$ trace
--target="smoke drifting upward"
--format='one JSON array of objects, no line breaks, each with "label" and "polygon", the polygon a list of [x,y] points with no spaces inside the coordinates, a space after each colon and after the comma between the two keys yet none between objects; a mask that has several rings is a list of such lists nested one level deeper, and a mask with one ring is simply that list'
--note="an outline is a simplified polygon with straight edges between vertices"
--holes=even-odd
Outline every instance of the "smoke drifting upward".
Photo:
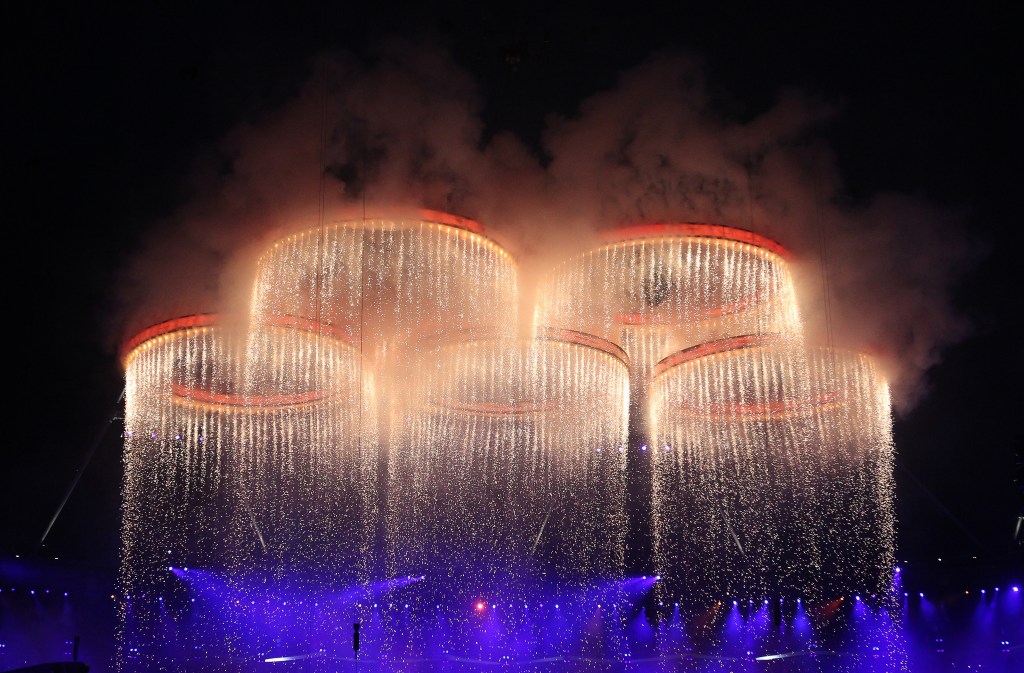
[{"label": "smoke drifting upward", "polygon": [[964,337],[969,327],[953,309],[949,291],[976,254],[962,231],[960,217],[907,194],[877,194],[865,203],[848,203],[835,156],[816,134],[842,112],[799,91],[782,91],[772,107],[750,120],[729,119],[716,111],[700,62],[686,56],[664,55],[622,73],[616,86],[581,101],[574,115],[550,119],[540,148],[529,147],[510,129],[484,129],[483,102],[477,83],[442,50],[396,40],[383,43],[367,62],[337,53],[319,56],[298,96],[280,108],[232,129],[199,165],[193,178],[194,197],[154,229],[122,273],[118,300],[123,309],[111,329],[118,340],[167,317],[201,311],[239,312],[247,304],[253,256],[281,234],[341,218],[390,214],[401,208],[431,208],[479,220],[519,261],[525,302],[531,298],[532,281],[552,263],[595,245],[595,230],[630,222],[711,222],[751,229],[776,239],[792,251],[807,333],[822,342],[876,352],[893,385],[897,410],[908,410],[923,392],[924,371],[937,361],[944,347]]}]

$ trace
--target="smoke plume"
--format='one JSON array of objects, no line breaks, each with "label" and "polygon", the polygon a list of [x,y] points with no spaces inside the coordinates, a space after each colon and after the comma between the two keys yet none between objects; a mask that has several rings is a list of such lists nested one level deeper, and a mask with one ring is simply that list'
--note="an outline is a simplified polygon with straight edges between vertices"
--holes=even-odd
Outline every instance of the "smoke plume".
[{"label": "smoke plume", "polygon": [[432,208],[476,219],[519,260],[527,300],[533,279],[553,263],[593,245],[596,229],[634,222],[711,222],[750,229],[775,239],[792,251],[806,330],[818,342],[874,352],[891,378],[897,410],[910,408],[924,392],[924,372],[939,360],[943,348],[966,336],[970,326],[952,308],[950,290],[976,255],[963,232],[962,217],[908,194],[876,194],[862,203],[849,200],[834,154],[820,139],[820,131],[843,112],[796,89],[780,92],[774,105],[751,119],[732,119],[716,110],[700,62],[687,56],[664,54],[621,74],[615,87],[582,99],[573,115],[549,117],[541,147],[530,147],[510,129],[485,129],[479,84],[444,51],[396,40],[383,43],[368,61],[337,53],[318,56],[300,93],[281,107],[232,129],[198,161],[191,183],[194,197],[153,228],[121,275],[119,302],[122,309],[111,329],[118,341],[146,326],[176,315],[204,311],[233,312],[245,304],[254,254],[283,233],[347,217],[384,215],[400,208]]}]

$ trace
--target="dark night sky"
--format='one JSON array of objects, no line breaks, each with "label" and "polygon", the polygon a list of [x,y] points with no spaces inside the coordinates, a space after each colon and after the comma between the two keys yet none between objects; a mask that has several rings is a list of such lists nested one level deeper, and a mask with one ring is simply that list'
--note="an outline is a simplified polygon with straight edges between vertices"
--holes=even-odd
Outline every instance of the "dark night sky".
[{"label": "dark night sky", "polygon": [[517,1],[485,10],[485,3],[385,5],[344,3],[290,6],[258,3],[213,9],[176,3],[160,9],[97,9],[89,3],[61,7],[27,4],[7,12],[5,159],[8,166],[8,291],[9,397],[15,399],[1,465],[0,554],[31,553],[91,449],[97,450],[47,540],[47,553],[106,567],[115,564],[120,481],[118,397],[124,381],[104,332],[118,271],[146,229],[187,199],[194,158],[240,121],[282,104],[295,92],[311,55],[327,48],[363,52],[381,36],[397,34],[439,42],[475,77],[483,95],[485,131],[512,130],[527,144],[537,144],[548,113],[571,114],[582,98],[613,85],[617,73],[668,47],[694,53],[705,61],[713,94],[737,116],[766,109],[781,88],[795,86],[843,106],[826,131],[853,200],[880,191],[904,192],[963,213],[968,236],[986,248],[986,257],[958,282],[953,300],[974,325],[973,335],[946,349],[927,377],[931,392],[896,424],[899,555],[912,563],[957,565],[941,582],[1022,561],[1011,536],[1021,503],[1014,480],[1014,450],[1020,447],[1021,342],[1014,324],[1020,309],[1016,231],[1024,210],[1020,205],[1021,52],[1012,22],[997,3],[850,3],[845,10],[828,3],[675,4],[670,13],[635,1],[597,12],[589,3],[566,3],[555,9]]}]

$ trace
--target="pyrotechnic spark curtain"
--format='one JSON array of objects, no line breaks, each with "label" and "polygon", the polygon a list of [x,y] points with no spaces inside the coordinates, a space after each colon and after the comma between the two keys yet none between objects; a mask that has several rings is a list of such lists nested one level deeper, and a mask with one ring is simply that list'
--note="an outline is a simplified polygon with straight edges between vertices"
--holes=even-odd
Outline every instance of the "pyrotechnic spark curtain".
[{"label": "pyrotechnic spark curtain", "polygon": [[[181,596],[178,567],[201,568],[219,595],[238,596],[255,587],[310,599],[363,586],[360,602],[405,582],[421,585],[420,603],[550,597],[568,589],[606,588],[625,577],[628,472],[646,467],[658,596],[712,605],[735,596],[802,596],[814,601],[852,590],[882,594],[892,580],[892,446],[887,385],[866,355],[808,347],[803,332],[785,249],[751,232],[708,225],[665,225],[616,229],[590,251],[564,260],[541,281],[529,329],[520,329],[517,269],[513,258],[470,220],[429,213],[421,217],[348,221],[324,225],[277,240],[258,258],[249,309],[243,320],[204,314],[153,325],[127,344],[124,359],[127,380],[121,594]],[[158,609],[122,601],[122,662],[139,640],[167,649],[177,638]],[[234,654],[267,653],[273,644],[243,613],[234,612],[207,633]],[[426,620],[382,624],[390,639],[380,652],[410,655],[408,634],[430,628]]]}]

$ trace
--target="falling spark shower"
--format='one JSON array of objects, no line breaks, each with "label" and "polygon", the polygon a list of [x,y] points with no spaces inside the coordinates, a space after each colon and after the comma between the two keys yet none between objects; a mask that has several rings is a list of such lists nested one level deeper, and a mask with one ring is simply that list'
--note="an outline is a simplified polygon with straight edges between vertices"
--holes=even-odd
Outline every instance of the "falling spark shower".
[{"label": "falling spark shower", "polygon": [[[265,325],[260,339],[248,338],[243,330],[221,326],[217,316],[205,315],[165,322],[153,329],[125,356],[129,388],[126,401],[121,587],[127,596],[174,595],[179,588],[167,569],[172,565],[222,569],[232,585],[273,582],[300,592],[327,582],[366,582],[374,531],[375,465],[354,452],[358,415],[347,392],[355,389],[356,354],[350,345],[292,326]],[[139,600],[121,605],[123,629],[152,645],[173,643],[173,636],[160,627],[160,614]],[[226,629],[221,642],[228,652],[242,648],[233,625],[220,625]],[[325,548],[338,546],[332,554],[323,554]]]},{"label": "falling spark shower", "polygon": [[541,578],[560,587],[622,576],[624,456],[617,448],[625,444],[627,427],[628,374],[623,352],[612,344],[587,335],[563,331],[536,339],[472,338],[438,347],[426,375],[411,383],[417,389],[418,412],[408,414],[401,450],[393,452],[389,472],[389,541],[395,574],[417,573],[423,569],[447,568],[454,585],[503,597],[522,596]]},{"label": "falling spark shower", "polygon": [[711,599],[730,596],[801,596],[816,600],[848,592],[883,593],[891,580],[893,542],[889,405],[887,390],[865,356],[816,350],[809,358],[800,344],[771,335],[749,335],[689,348],[661,361],[651,395],[653,438],[659,449],[654,455],[654,499],[658,566],[665,569],[667,590]]},{"label": "falling spark shower", "polygon": [[[429,210],[417,214],[331,222],[278,239],[256,259],[250,305],[239,319],[203,314],[157,324],[130,340],[123,351],[127,386],[121,576],[121,667],[130,670],[172,670],[181,640],[163,617],[166,606],[184,600],[183,578],[212,572],[202,581],[233,600],[257,587],[276,596],[304,596],[322,612],[302,613],[303,637],[291,641],[291,649],[316,648],[311,632],[323,633],[324,592],[348,596],[343,621],[369,608],[384,640],[372,646],[379,656],[406,660],[457,650],[491,605],[549,601],[602,588],[604,624],[639,566],[651,571],[640,595],[712,607],[731,597],[793,597],[826,602],[850,591],[883,594],[893,577],[892,426],[887,385],[868,356],[806,344],[785,248],[759,234],[717,225],[661,224],[607,230],[589,251],[554,266],[539,285],[531,330],[521,331],[516,261],[473,221]],[[197,643],[244,658],[271,655],[269,606],[259,627],[245,611],[206,627]],[[413,618],[383,612],[375,601],[402,591]],[[504,657],[552,648],[528,635]],[[128,600],[128,596],[161,595],[160,606]]]}]

